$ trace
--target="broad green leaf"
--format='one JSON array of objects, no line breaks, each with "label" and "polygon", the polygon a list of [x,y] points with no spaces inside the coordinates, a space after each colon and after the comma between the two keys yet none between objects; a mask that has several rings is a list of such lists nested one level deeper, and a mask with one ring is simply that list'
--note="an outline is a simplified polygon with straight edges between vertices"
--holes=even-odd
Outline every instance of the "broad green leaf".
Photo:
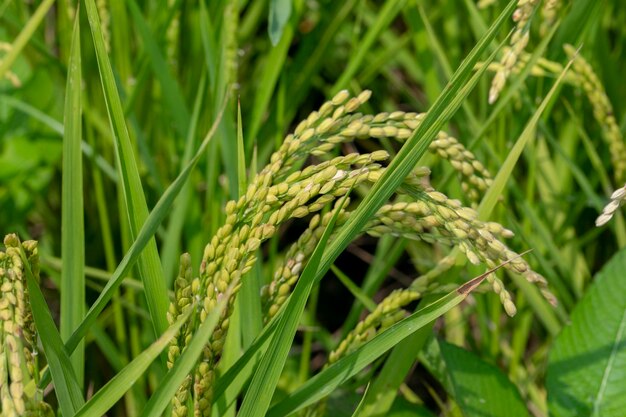
[{"label": "broad green leaf", "polygon": [[290,349],[302,314],[311,291],[316,280],[316,272],[327,242],[332,232],[337,218],[346,201],[345,197],[337,208],[330,222],[325,230],[301,275],[282,315],[278,320],[276,332],[271,340],[268,349],[264,354],[247,391],[238,415],[241,417],[264,416],[269,406]]},{"label": "broad green leaf", "polygon": [[[119,173],[131,231],[131,236],[136,239],[142,227],[146,222],[149,213],[128,129],[125,122],[124,111],[117,88],[111,65],[107,54],[98,12],[94,0],[85,0],[85,4],[94,44],[103,91],[105,97],[115,143],[115,148]],[[139,258],[139,274],[146,289],[145,294],[155,334],[160,336],[168,326],[166,316],[169,303],[166,291],[165,282],[156,244],[154,237],[150,237],[143,252]]]},{"label": "broad green leaf", "polygon": [[483,274],[436,301],[422,308],[389,328],[307,381],[296,391],[270,409],[267,415],[269,417],[279,417],[286,416],[318,401],[329,394],[339,386],[403,340],[445,313],[463,301],[484,279],[487,275]]},{"label": "broad green leaf", "polygon": [[20,243],[20,254],[24,265],[31,308],[36,328],[41,342],[57,397],[63,415],[72,416],[85,402],[71,362],[40,288],[34,277],[25,253]]},{"label": "broad green leaf", "polygon": [[439,341],[440,349],[454,391],[453,395],[455,400],[466,417],[496,417],[505,416],[528,417],[529,414],[517,389],[509,380],[503,372],[496,367],[483,361],[475,355],[461,348],[443,341]]},{"label": "broad green leaf", "polygon": [[624,274],[626,270],[626,249],[621,249],[604,267],[596,276],[594,281],[586,294],[574,309],[571,316],[571,322],[565,326],[555,341],[549,357],[546,386],[548,391],[548,403],[551,417],[559,417],[589,416],[594,417],[616,417],[623,416],[626,409],[626,395],[624,395],[626,384],[626,296],[626,282]]},{"label": "broad green leaf", "polygon": [[283,34],[284,29],[291,15],[292,7],[292,0],[270,0],[268,33],[273,46],[276,46],[279,42]]},{"label": "broad green leaf", "polygon": [[75,417],[99,417],[104,415],[133,385],[146,371],[150,365],[177,334],[182,326],[189,318],[194,308],[190,308],[187,312],[168,328],[161,336],[110,380],[97,392],[93,396],[90,400],[81,407],[75,415]]},{"label": "broad green leaf", "polygon": [[[76,13],[68,65],[64,115],[63,162],[62,171],[62,214],[61,241],[62,265],[60,289],[60,333],[63,340],[67,340],[83,319],[85,312],[85,245],[84,230],[82,157],[81,146],[82,124],[81,85],[82,81],[81,70],[81,61],[79,13]],[[82,385],[84,373],[84,344],[81,343],[70,357],[79,385]]]}]

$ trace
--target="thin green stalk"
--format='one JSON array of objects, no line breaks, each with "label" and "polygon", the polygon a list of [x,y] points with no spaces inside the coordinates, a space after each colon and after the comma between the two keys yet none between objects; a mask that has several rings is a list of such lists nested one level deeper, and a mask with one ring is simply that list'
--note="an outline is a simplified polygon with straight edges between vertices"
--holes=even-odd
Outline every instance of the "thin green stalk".
[{"label": "thin green stalk", "polygon": [[46,15],[51,6],[54,4],[54,0],[44,0],[36,10],[12,44],[11,49],[4,55],[0,61],[0,79],[3,79],[6,74],[14,63],[17,58],[31,38]]}]

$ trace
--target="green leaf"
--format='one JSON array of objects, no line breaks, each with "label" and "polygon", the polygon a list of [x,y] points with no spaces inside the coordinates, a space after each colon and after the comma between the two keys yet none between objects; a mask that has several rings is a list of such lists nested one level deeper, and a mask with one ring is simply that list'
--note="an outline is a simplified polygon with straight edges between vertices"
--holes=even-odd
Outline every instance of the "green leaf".
[{"label": "green leaf", "polygon": [[166,330],[157,340],[134,359],[109,381],[97,392],[93,396],[75,415],[75,417],[99,417],[104,415],[133,385],[144,373],[152,362],[156,359],[162,350],[169,345],[170,341],[176,336],[182,326],[189,318],[194,308],[190,308],[187,312]]},{"label": "green leaf", "polygon": [[26,45],[35,32],[40,23],[42,22],[51,6],[54,4],[54,0],[44,0],[36,10],[12,44],[7,53],[2,56],[2,60],[0,60],[0,80],[2,80]]},{"label": "green leaf", "polygon": [[187,136],[187,130],[190,124],[190,116],[183,95],[176,79],[172,76],[165,59],[160,51],[156,40],[141,13],[139,8],[134,0],[131,0],[125,3],[129,6],[130,13],[135,23],[138,33],[141,37],[144,49],[149,57],[149,61],[163,91],[163,100],[166,105],[164,107],[171,113],[177,133],[181,138]]},{"label": "green leaf", "polygon": [[558,417],[587,416],[600,417],[623,416],[626,408],[626,397],[623,390],[626,385],[626,296],[626,281],[623,276],[626,269],[626,249],[621,249],[604,267],[596,276],[593,284],[572,312],[571,321],[557,337],[549,357],[546,386],[548,390],[548,403],[551,416]]},{"label": "green leaf", "polygon": [[331,90],[331,93],[334,94],[347,87],[349,83],[355,76],[358,70],[361,66],[366,56],[371,50],[374,43],[379,38],[381,34],[389,25],[405,4],[407,0],[391,0],[385,2],[383,7],[378,14],[375,22],[370,28],[362,40],[358,41],[358,48],[355,52],[350,54],[350,59],[346,67],[342,72],[340,78],[336,81]]},{"label": "green leaf", "polygon": [[[159,387],[152,395],[142,412],[141,417],[156,417],[161,416],[185,378],[191,373],[193,368],[197,363],[200,355],[207,341],[211,336],[216,325],[230,297],[224,296],[199,327],[180,357],[176,361],[174,365],[159,383]],[[233,282],[227,291],[227,295],[237,283]]]},{"label": "green leaf", "polygon": [[424,346],[428,338],[432,336],[432,324],[424,327],[397,344],[390,353],[376,379],[372,382],[369,390],[364,396],[361,408],[359,412],[355,412],[355,417],[377,416],[388,415],[400,396],[397,395],[399,387],[404,381],[411,370],[419,352]]},{"label": "green leaf", "polygon": [[239,198],[245,194],[247,185],[246,170],[245,147],[244,145],[243,128],[241,113],[241,105],[240,100],[238,100],[237,113],[237,166],[238,188],[239,193],[238,194]]},{"label": "green leaf", "polygon": [[541,116],[556,92],[560,87],[573,61],[569,61],[545,97],[526,125],[523,131],[509,152],[506,159],[503,163],[494,179],[493,183],[483,198],[478,208],[478,212],[480,220],[487,220],[494,208],[498,199],[502,194],[506,184],[524,149],[531,140],[535,138],[537,126]]},{"label": "green leaf", "polygon": [[[138,258],[142,250],[153,236],[189,177],[193,169],[203,155],[215,133],[222,117],[226,104],[225,102],[212,127],[205,137],[193,158],[185,167],[174,181],[166,190],[157,203],[139,232],[136,239],[118,266],[102,291],[90,308],[82,322],[66,343],[65,347],[70,354],[85,336],[90,327],[94,324],[97,318],[113,295]],[[44,374],[39,386],[45,386],[49,381],[49,374]]]},{"label": "green leaf", "polygon": [[466,417],[493,417],[508,416],[523,417],[530,416],[517,389],[509,380],[503,372],[496,367],[483,361],[475,355],[461,348],[440,340],[439,345],[454,392],[454,398]]},{"label": "green leaf", "polygon": [[[137,238],[141,228],[146,222],[149,213],[128,129],[125,122],[124,111],[117,88],[111,65],[107,54],[98,12],[94,0],[85,0],[86,9],[93,39],[103,91],[105,97],[114,138],[119,173],[126,205],[131,234],[133,238]],[[151,237],[139,259],[139,274],[146,289],[145,293],[150,315],[156,336],[162,334],[168,326],[166,315],[169,304],[161,265],[155,239]]]},{"label": "green leaf", "polygon": [[269,20],[268,31],[271,42],[274,47],[279,43],[285,27],[291,15],[292,7],[292,0],[271,0],[269,10]]},{"label": "green leaf", "polygon": [[55,389],[55,393],[63,415],[72,416],[85,402],[71,362],[39,286],[33,274],[25,253],[20,242],[19,247],[21,257],[24,264],[31,308],[35,324],[43,349]]},{"label": "green leaf", "polygon": [[[77,11],[73,31],[68,68],[64,115],[63,161],[62,172],[62,241],[61,252],[63,261],[60,288],[60,331],[62,339],[66,341],[81,322],[85,313],[85,277],[84,273],[85,253],[83,198],[83,174],[81,143],[81,120],[82,116],[81,93],[81,62],[79,14]],[[84,373],[84,345],[81,343],[70,357],[79,385],[82,385]]]},{"label": "green leaf", "polygon": [[265,58],[263,68],[256,84],[258,87],[255,93],[250,121],[247,125],[245,140],[246,149],[250,149],[259,132],[271,100],[272,93],[275,89],[278,80],[285,63],[294,33],[294,29],[290,26],[287,26],[278,44],[268,52]]},{"label": "green leaf", "polygon": [[398,397],[389,411],[384,415],[388,417],[434,417],[434,415],[422,406],[410,403],[402,397]]},{"label": "green leaf", "polygon": [[283,313],[278,320],[276,332],[271,340],[269,348],[264,354],[244,398],[239,414],[240,417],[264,416],[269,406],[294,338],[300,318],[306,305],[307,300],[315,282],[319,263],[338,216],[346,201],[345,197],[335,209],[335,213],[325,230],[301,275]]},{"label": "green leaf", "polygon": [[[163,240],[161,251],[161,258],[163,265],[163,269],[167,288],[171,288],[175,275],[175,270],[180,254],[183,228],[187,219],[187,212],[191,201],[192,191],[191,184],[186,184],[181,192],[181,196],[174,206],[172,210],[166,232],[166,236]],[[196,133],[205,91],[206,79],[206,73],[204,72],[198,84],[198,91],[195,99],[191,121],[185,142],[185,147],[181,165],[184,168],[192,158],[194,149],[196,145]]]},{"label": "green leaf", "polygon": [[471,91],[488,64],[495,57],[494,53],[486,60],[486,64],[472,76],[473,69],[479,58],[494,38],[498,30],[508,18],[518,2],[512,0],[483,37],[479,41],[457,70],[450,81],[429,111],[426,117],[413,134],[406,142],[380,178],[365,197],[359,206],[350,216],[346,224],[340,229],[324,254],[321,266],[318,272],[320,276],[328,270],[331,264],[364,227],[366,223],[389,198],[415,166],[424,154],[430,143],[444,124],[454,113],[459,107],[464,99]]},{"label": "green leaf", "polygon": [[339,386],[403,340],[445,313],[463,301],[471,291],[477,287],[487,275],[483,274],[458,288],[445,296],[417,311],[389,328],[307,381],[296,391],[270,409],[267,417],[280,417],[289,415],[315,402],[328,395]]}]

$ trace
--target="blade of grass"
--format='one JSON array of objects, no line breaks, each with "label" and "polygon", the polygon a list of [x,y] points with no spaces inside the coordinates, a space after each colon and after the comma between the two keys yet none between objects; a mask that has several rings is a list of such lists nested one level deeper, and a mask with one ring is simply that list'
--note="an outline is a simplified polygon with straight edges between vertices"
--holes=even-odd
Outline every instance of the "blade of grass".
[{"label": "blade of grass", "polygon": [[295,412],[319,400],[336,389],[343,383],[404,339],[442,315],[461,302],[485,279],[486,273],[471,280],[445,296],[421,309],[377,335],[372,339],[310,379],[296,391],[270,409],[266,416],[270,417],[282,417]]},{"label": "blade of grass", "polygon": [[277,315],[263,330],[248,349],[244,353],[235,364],[231,366],[225,374],[217,380],[214,395],[218,402],[221,396],[230,388],[234,386],[233,392],[240,392],[252,374],[257,363],[263,353],[266,352],[271,340],[277,329],[278,320],[285,308],[283,307]]},{"label": "blade of grass", "polygon": [[237,113],[237,151],[238,183],[239,195],[240,197],[245,193],[246,189],[246,169],[245,148],[244,143],[242,122],[241,111],[241,105],[240,100],[238,100]]},{"label": "blade of grass", "polygon": [[37,28],[44,18],[50,8],[54,4],[54,0],[44,0],[39,6],[11,45],[11,49],[4,55],[0,61],[0,78],[2,80],[35,32]]},{"label": "blade of grass", "polygon": [[255,373],[245,396],[238,415],[244,417],[264,416],[269,406],[294,338],[300,318],[305,308],[307,299],[316,280],[316,272],[327,242],[332,232],[337,218],[346,201],[345,197],[335,210],[332,218],[325,230],[301,275],[288,302],[284,313],[278,320],[276,333],[270,342],[270,346],[261,359],[259,367]]},{"label": "blade of grass", "polygon": [[[261,287],[261,275],[254,270],[247,274],[242,283],[239,296],[237,300],[240,314],[241,337],[244,349],[248,348],[256,336],[260,333],[263,326],[262,319],[262,310],[259,296]],[[243,196],[246,191],[247,183],[245,150],[240,101],[238,101],[237,136],[238,174],[239,196]],[[250,165],[249,170],[251,179],[255,172],[255,165]]]},{"label": "blade of grass", "polygon": [[[472,71],[481,54],[495,37],[498,30],[512,12],[516,5],[516,1],[510,1],[505,9],[457,70],[440,96],[435,102],[424,120],[409,139],[405,143],[382,176],[374,185],[356,210],[352,213],[344,227],[341,228],[325,253],[322,260],[322,264],[318,272],[320,276],[328,269],[334,260],[363,228],[368,220],[390,197],[418,162],[441,127],[455,112],[483,73],[485,68],[479,69],[468,82]],[[494,59],[495,53],[488,58],[487,62]]]},{"label": "blade of grass", "polygon": [[33,274],[25,252],[19,242],[20,255],[24,264],[30,301],[33,317],[43,348],[55,389],[55,393],[63,415],[73,416],[84,403],[84,399],[71,362],[39,286]]},{"label": "blade of grass", "polygon": [[[61,250],[63,263],[62,268],[60,291],[60,333],[63,340],[67,340],[80,323],[85,313],[85,279],[84,275],[85,253],[83,198],[83,173],[81,146],[82,127],[81,82],[82,84],[79,14],[77,9],[72,36],[68,69],[64,115],[64,128],[62,174],[62,241]],[[82,342],[70,357],[79,386],[81,386],[84,378],[84,345]]]},{"label": "blade of grass", "polygon": [[[193,158],[166,190],[152,210],[133,243],[100,294],[87,313],[79,326],[66,343],[65,347],[68,352],[72,352],[102,311],[134,264],[137,260],[142,250],[153,236],[189,177],[191,172],[203,155],[216,131],[224,111],[226,102],[223,107],[211,129],[207,134]],[[39,386],[45,386],[49,381],[49,376],[44,376]]]},{"label": "blade of grass", "polygon": [[153,35],[134,0],[129,0],[127,3],[137,31],[141,38],[150,63],[162,89],[165,106],[171,113],[176,131],[181,138],[187,137],[187,130],[190,125],[190,116],[184,98],[177,81],[173,77]]},{"label": "blade of grass", "polygon": [[[4,95],[0,95],[0,99],[3,104],[8,104],[30,116],[47,126],[60,136],[63,137],[64,133],[63,124],[55,119],[37,109],[29,104],[14,97]],[[88,157],[93,160],[102,172],[114,182],[117,182],[118,177],[114,167],[112,167],[107,160],[100,155],[96,154],[92,146],[88,143],[82,140],[81,145],[82,152]]]},{"label": "blade of grass", "polygon": [[370,312],[371,312],[376,308],[377,304],[356,284],[342,271],[333,264],[331,267],[332,272],[336,275],[339,280],[354,297]]},{"label": "blade of grass", "polygon": [[179,319],[174,323],[153,343],[111,379],[97,392],[93,396],[90,400],[81,407],[75,415],[75,417],[99,417],[104,415],[133,385],[144,373],[161,352],[177,334],[182,326],[189,318],[193,310],[193,306]]},{"label": "blade of grass", "polygon": [[398,390],[413,366],[419,352],[423,347],[428,339],[432,334],[432,328],[434,323],[431,323],[423,327],[400,342],[393,348],[382,369],[375,380],[371,383],[368,390],[364,395],[361,404],[360,410],[355,411],[354,417],[377,416],[387,415],[393,404],[397,396]]},{"label": "blade of grass", "polygon": [[[181,196],[174,206],[168,225],[161,252],[162,256],[163,269],[166,282],[166,287],[170,288],[173,281],[180,251],[181,234],[184,226],[191,196],[192,188],[188,183],[181,192]],[[191,119],[191,125],[188,130],[185,148],[182,160],[181,168],[188,164],[192,157],[196,141],[196,131],[205,92],[206,82],[206,73],[203,73],[198,86],[198,92],[195,99],[193,111]]]},{"label": "blade of grass", "polygon": [[[149,213],[130,138],[124,116],[124,112],[115,81],[112,69],[106,50],[97,9],[94,0],[86,0],[85,4],[94,44],[103,91],[105,97],[114,138],[120,178],[122,182],[132,237],[136,239],[141,228],[145,223]],[[166,293],[166,288],[155,239],[151,237],[146,243],[146,247],[139,258],[139,273],[146,289],[145,294],[155,334],[160,336],[168,326],[166,316],[169,303]]]},{"label": "blade of grass", "polygon": [[[227,303],[229,296],[224,296],[200,326],[181,355],[177,360],[174,365],[160,382],[158,388],[153,394],[141,413],[141,417],[156,417],[161,416],[183,381],[190,373],[196,364],[204,346],[211,335]],[[236,283],[232,283],[227,291],[227,295],[229,294]]]},{"label": "blade of grass", "polygon": [[292,4],[292,0],[270,0],[269,17],[268,31],[271,42],[273,46],[277,45],[282,37],[285,26],[287,23],[291,14]]},{"label": "blade of grass", "polygon": [[523,150],[528,143],[535,135],[537,124],[546,107],[550,103],[553,98],[554,94],[560,86],[572,62],[571,60],[566,66],[557,79],[548,93],[544,98],[536,111],[526,125],[523,131],[508,154],[506,159],[495,177],[492,185],[488,190],[481,202],[478,208],[478,215],[479,219],[484,220],[488,219],[511,174]]},{"label": "blade of grass", "polygon": [[379,36],[382,31],[388,26],[404,5],[407,0],[392,0],[384,3],[383,7],[378,14],[376,22],[370,28],[363,39],[358,42],[358,49],[352,56],[341,76],[335,83],[331,89],[331,95],[335,94],[339,91],[347,87],[349,82],[353,79],[364,60],[367,53],[371,50],[372,46]]},{"label": "blade of grass", "polygon": [[[270,50],[265,59],[264,67],[258,81],[259,87],[255,95],[252,110],[252,115],[250,121],[247,125],[247,133],[245,143],[246,150],[250,150],[255,139],[259,132],[263,119],[268,109],[272,94],[275,88],[285,61],[294,33],[294,23],[285,26],[280,42]],[[295,22],[299,17],[301,7],[295,7],[291,21]]]}]

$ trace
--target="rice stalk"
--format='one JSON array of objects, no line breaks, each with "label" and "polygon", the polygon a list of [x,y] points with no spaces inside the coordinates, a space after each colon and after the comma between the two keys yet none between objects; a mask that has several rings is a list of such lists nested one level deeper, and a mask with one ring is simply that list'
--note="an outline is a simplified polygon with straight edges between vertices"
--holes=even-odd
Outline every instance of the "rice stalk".
[{"label": "rice stalk", "polygon": [[515,27],[508,48],[504,50],[503,58],[500,61],[501,67],[497,70],[492,82],[488,97],[489,104],[495,103],[518,59],[528,44],[530,35],[530,27],[531,19],[540,1],[541,0],[519,0],[517,7],[513,14],[512,18],[515,23]]},{"label": "rice stalk", "polygon": [[[23,263],[20,255],[19,242],[16,235],[7,235],[4,240],[6,251],[0,251],[0,319],[2,323],[0,330],[0,399],[1,403],[0,414],[4,417],[31,416],[48,417],[54,415],[52,408],[44,401],[42,390],[36,389],[31,394],[27,393],[26,386],[39,381],[37,334],[31,310]],[[34,276],[39,279],[39,268],[37,242],[32,240],[21,243]]]},{"label": "rice stalk", "polygon": [[[170,321],[175,320],[189,306],[192,296],[200,300],[196,320],[183,329],[170,348],[170,367],[185,347],[186,339],[225,296],[228,300],[217,327],[206,345],[192,378],[184,382],[174,399],[173,415],[185,416],[187,399],[193,398],[195,416],[211,416],[216,369],[220,361],[236,296],[243,276],[250,271],[257,260],[259,246],[273,236],[287,220],[314,214],[306,231],[290,249],[274,275],[274,279],[262,292],[266,322],[273,317],[285,301],[330,218],[316,213],[346,194],[352,187],[376,183],[386,169],[382,164],[390,158],[385,150],[362,154],[352,153],[298,169],[309,155],[324,156],[341,144],[362,138],[392,138],[403,142],[423,120],[424,114],[397,112],[366,115],[354,112],[371,96],[368,90],[351,99],[346,91],[342,91],[296,127],[270,159],[270,163],[253,180],[244,194],[236,201],[229,201],[225,207],[225,221],[205,248],[198,278],[191,279],[189,258],[183,255],[179,276],[176,280],[176,298],[170,307]],[[364,231],[375,236],[385,233],[407,236],[428,242],[457,245],[472,263],[484,263],[489,269],[503,262],[512,271],[523,275],[528,281],[538,283],[547,299],[554,301],[544,278],[530,269],[529,265],[500,241],[498,237],[509,237],[511,233],[498,224],[481,222],[474,210],[430,187],[427,178],[431,170],[421,167],[415,169],[404,181],[399,193],[406,194],[415,201],[393,203],[383,206],[366,226]],[[474,201],[487,186],[491,177],[482,164],[457,141],[442,132],[430,151],[447,159],[463,176],[467,188],[474,187]],[[353,336],[375,329],[400,317],[396,310],[423,292],[414,286],[382,304],[379,312]],[[515,307],[507,290],[495,274],[489,274],[487,279],[510,315],[515,314]],[[351,214],[347,208],[339,214],[338,223],[342,223]],[[382,313],[394,310],[390,316]]]}]

